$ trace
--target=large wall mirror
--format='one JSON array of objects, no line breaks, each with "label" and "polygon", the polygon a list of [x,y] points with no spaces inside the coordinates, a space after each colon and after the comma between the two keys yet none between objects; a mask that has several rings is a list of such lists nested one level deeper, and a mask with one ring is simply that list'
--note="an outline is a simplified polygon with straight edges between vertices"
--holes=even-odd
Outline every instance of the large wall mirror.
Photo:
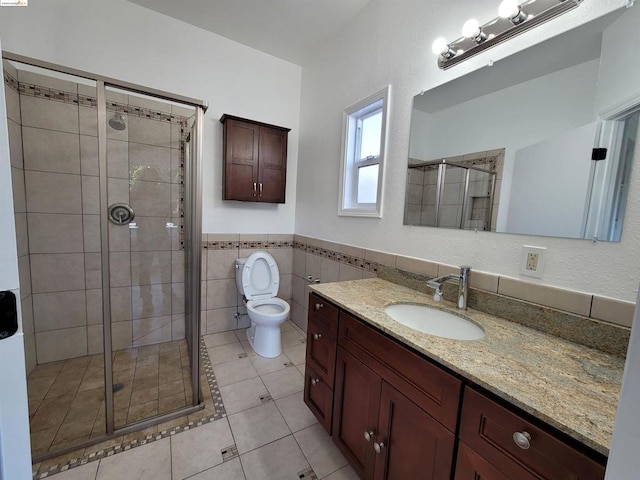
[{"label": "large wall mirror", "polygon": [[638,134],[640,101],[640,7],[619,10],[415,97],[412,114],[404,223],[411,225],[612,241],[621,241],[628,186]]}]

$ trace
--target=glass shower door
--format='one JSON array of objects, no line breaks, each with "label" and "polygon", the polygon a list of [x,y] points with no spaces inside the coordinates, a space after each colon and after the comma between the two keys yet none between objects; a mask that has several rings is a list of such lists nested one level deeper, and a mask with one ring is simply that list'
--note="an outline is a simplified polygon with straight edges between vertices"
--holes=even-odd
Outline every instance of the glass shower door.
[{"label": "glass shower door", "polygon": [[185,213],[185,177],[186,139],[195,109],[159,100],[148,96],[107,87],[105,91],[106,103],[106,165],[110,300],[110,327],[111,331],[113,418],[115,429],[175,411],[194,404],[192,381],[191,349],[187,341],[185,322],[185,284],[186,278],[184,217]]}]

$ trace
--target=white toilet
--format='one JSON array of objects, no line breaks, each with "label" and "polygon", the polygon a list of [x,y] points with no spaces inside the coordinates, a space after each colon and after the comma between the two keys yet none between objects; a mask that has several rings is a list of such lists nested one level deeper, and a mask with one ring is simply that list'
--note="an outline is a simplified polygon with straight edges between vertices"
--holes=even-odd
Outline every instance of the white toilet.
[{"label": "white toilet", "polygon": [[258,251],[253,253],[247,258],[241,258],[236,261],[236,281],[239,292],[247,299],[247,310],[252,325],[247,331],[247,337],[254,351],[262,357],[271,358],[277,357],[282,353],[280,325],[289,317],[290,307],[286,301],[276,297],[279,287],[279,269],[273,257],[265,251]]}]

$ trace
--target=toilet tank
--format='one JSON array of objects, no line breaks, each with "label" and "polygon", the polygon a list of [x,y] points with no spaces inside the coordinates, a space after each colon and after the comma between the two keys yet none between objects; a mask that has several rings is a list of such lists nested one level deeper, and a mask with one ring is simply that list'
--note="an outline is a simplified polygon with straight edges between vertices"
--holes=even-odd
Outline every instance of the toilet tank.
[{"label": "toilet tank", "polygon": [[244,295],[244,289],[242,283],[242,272],[244,268],[247,259],[246,257],[244,258],[240,258],[236,260],[236,283],[238,291],[240,294]]}]

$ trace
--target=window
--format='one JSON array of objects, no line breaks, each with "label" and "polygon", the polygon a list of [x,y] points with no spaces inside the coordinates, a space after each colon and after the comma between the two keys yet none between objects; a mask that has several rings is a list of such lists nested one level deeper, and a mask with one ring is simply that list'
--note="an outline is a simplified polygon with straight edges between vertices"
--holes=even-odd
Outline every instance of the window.
[{"label": "window", "polygon": [[344,115],[341,183],[340,187],[341,195],[338,215],[382,217],[381,207],[387,123],[387,112],[389,99],[390,85],[382,90],[345,110]]}]

